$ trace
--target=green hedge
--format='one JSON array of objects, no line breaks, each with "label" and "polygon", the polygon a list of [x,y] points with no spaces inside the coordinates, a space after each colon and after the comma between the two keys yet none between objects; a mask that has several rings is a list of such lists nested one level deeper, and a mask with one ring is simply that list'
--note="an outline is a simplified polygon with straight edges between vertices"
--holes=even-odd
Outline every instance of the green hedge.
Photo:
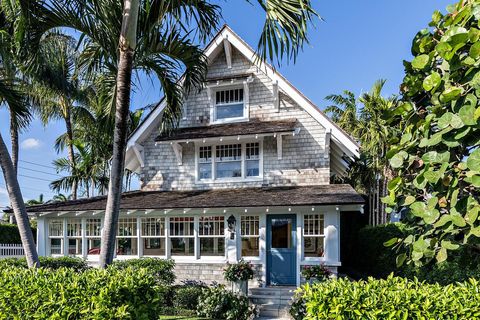
[{"label": "green hedge", "polygon": [[[321,319],[456,319],[480,319],[480,286],[477,280],[472,279],[468,282],[454,285],[442,286],[438,284],[430,284],[398,277],[390,276],[386,279],[376,279],[370,278],[365,281],[352,282],[346,279],[332,280],[311,286],[307,285],[300,289],[306,310],[306,314],[297,316],[296,319],[316,320]],[[296,303],[297,310],[301,310]]]},{"label": "green hedge", "polygon": [[[0,244],[21,244],[21,240],[17,225],[11,224],[0,224]],[[36,239],[36,228],[32,228],[32,230],[34,234],[34,239]]]},{"label": "green hedge", "polygon": [[146,269],[140,269],[126,268],[121,270],[113,268],[103,270],[93,268],[80,273],[72,269],[62,268],[57,270],[43,269],[25,269],[13,267],[8,267],[0,270],[0,319],[7,319],[141,319],[157,319],[165,302],[165,297],[169,288],[158,284],[154,276]]},{"label": "green hedge", "polygon": [[[86,261],[80,258],[72,257],[39,257],[41,267],[46,269],[50,269],[54,270],[62,268],[68,268],[74,270],[72,271],[81,272],[89,269],[88,265]],[[13,267],[28,268],[27,263],[25,258],[9,258],[5,259],[0,259],[0,269],[9,267]]]},{"label": "green hedge", "polygon": [[198,316],[199,316],[211,319],[230,320],[248,320],[253,318],[256,314],[256,310],[247,297],[236,294],[228,290],[226,290],[224,286],[216,286],[209,288],[205,288],[198,301],[197,312]]},{"label": "green hedge", "polygon": [[135,268],[133,269],[143,268],[148,269],[155,278],[159,284],[172,285],[175,280],[175,276],[174,272],[175,262],[172,260],[168,260],[156,258],[150,258],[145,258],[123,260],[114,261],[111,267],[121,270],[128,268]]}]

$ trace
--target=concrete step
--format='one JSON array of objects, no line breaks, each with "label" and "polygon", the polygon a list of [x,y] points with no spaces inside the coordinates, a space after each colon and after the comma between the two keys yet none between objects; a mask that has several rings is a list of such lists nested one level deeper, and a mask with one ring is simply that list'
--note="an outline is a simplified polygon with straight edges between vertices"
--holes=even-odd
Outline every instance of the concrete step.
[{"label": "concrete step", "polygon": [[268,304],[274,304],[283,306],[288,307],[291,303],[292,300],[291,297],[280,297],[270,296],[254,295],[250,295],[249,297],[252,302],[253,303],[257,305]]},{"label": "concrete step", "polygon": [[284,308],[286,307],[281,305],[275,304],[260,304],[256,306],[259,312],[259,317],[265,318],[280,319],[289,319],[289,317],[288,308]]}]

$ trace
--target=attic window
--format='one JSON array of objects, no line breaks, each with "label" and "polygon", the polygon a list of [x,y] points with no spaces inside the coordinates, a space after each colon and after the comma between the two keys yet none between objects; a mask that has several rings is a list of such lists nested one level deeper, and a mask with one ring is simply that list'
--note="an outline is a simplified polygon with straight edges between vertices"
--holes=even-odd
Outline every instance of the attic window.
[{"label": "attic window", "polygon": [[235,89],[220,90],[215,92],[215,96],[214,115],[215,121],[219,121],[221,122],[225,121],[241,119],[245,118],[244,88],[233,88]]}]

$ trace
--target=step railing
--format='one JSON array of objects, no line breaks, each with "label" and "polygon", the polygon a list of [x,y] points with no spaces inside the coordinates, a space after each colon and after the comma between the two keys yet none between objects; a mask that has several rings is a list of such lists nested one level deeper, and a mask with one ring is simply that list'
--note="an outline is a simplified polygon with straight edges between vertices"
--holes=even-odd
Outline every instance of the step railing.
[{"label": "step railing", "polygon": [[24,255],[24,250],[22,245],[20,244],[0,244],[0,258],[23,257]]}]

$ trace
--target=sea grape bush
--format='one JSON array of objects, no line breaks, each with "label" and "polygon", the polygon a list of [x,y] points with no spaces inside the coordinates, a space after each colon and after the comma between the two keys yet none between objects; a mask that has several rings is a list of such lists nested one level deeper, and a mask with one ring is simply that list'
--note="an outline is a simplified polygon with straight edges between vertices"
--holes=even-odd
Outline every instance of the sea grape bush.
[{"label": "sea grape bush", "polygon": [[446,15],[436,11],[428,28],[422,30],[414,37],[412,49],[414,60],[405,63],[406,74],[401,87],[403,101],[385,116],[391,124],[400,123],[404,131],[387,155],[396,176],[388,183],[389,195],[382,200],[389,205],[389,211],[407,209],[407,218],[405,222],[414,228],[414,234],[399,239],[393,238],[385,244],[405,249],[397,258],[397,264],[401,266],[406,259],[419,267],[434,260],[441,262],[447,259],[449,251],[458,249],[462,245],[477,245],[480,237],[479,202],[480,190],[480,26],[480,0],[463,0],[449,7]]},{"label": "sea grape bush", "polygon": [[391,276],[386,279],[378,279],[370,278],[365,281],[354,282],[347,279],[341,279],[317,283],[311,286],[307,284],[297,292],[297,302],[292,305],[296,309],[290,311],[295,319],[315,320],[320,319],[369,319],[373,320],[388,319],[480,319],[480,303],[479,294],[480,286],[477,280],[471,279],[467,282],[442,286],[438,284],[430,284],[398,277]]},{"label": "sea grape bush", "polygon": [[243,259],[236,263],[232,264],[228,264],[225,270],[224,271],[224,276],[227,281],[233,281],[231,282],[241,281],[245,281],[253,279],[254,273],[253,266],[249,263],[245,261]]},{"label": "sea grape bush", "polygon": [[115,261],[111,266],[112,267],[120,270],[124,269],[129,268],[137,269],[144,268],[149,270],[150,274],[152,274],[159,284],[168,285],[172,285],[175,280],[175,275],[174,270],[175,264],[174,260],[168,259],[169,260],[157,258],[144,257],[137,259],[119,260]]}]

